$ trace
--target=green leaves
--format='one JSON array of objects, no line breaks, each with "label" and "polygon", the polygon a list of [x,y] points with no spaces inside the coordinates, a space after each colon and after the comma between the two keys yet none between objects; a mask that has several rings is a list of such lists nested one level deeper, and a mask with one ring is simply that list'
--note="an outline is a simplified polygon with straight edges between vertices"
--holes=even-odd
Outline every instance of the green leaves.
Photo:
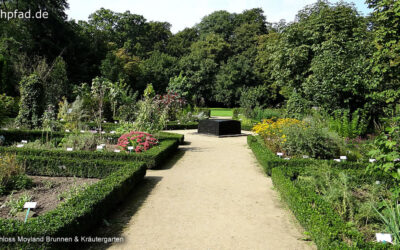
[{"label": "green leaves", "polygon": [[396,180],[400,182],[400,146],[399,148],[400,141],[399,132],[399,128],[398,124],[399,120],[398,118],[391,119],[391,126],[385,129],[387,132],[387,134],[384,132],[375,139],[374,144],[375,149],[369,152],[370,157],[375,158],[377,162],[370,163],[368,166],[367,171],[371,173],[374,172],[382,172],[385,174],[390,176]]}]

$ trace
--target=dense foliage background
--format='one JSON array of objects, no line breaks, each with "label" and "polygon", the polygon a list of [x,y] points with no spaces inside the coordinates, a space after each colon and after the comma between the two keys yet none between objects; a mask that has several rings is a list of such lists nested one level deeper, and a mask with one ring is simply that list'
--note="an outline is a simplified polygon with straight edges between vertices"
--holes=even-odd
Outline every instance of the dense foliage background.
[{"label": "dense foliage background", "polygon": [[[35,108],[37,114],[20,114],[19,120],[33,115],[40,117],[50,104],[58,109],[58,103],[63,96],[72,102],[80,92],[76,90],[85,82],[89,83],[97,77],[125,86],[130,92],[129,96],[136,92],[141,93],[151,82],[156,93],[163,94],[168,89],[178,93],[193,105],[237,107],[252,109],[256,107],[286,107],[288,114],[305,113],[313,107],[317,107],[331,114],[339,109],[352,114],[358,110],[371,124],[380,116],[394,113],[399,99],[400,72],[399,1],[391,0],[367,0],[369,7],[373,9],[371,16],[362,17],[352,4],[344,3],[331,4],[326,1],[320,1],[299,11],[294,22],[268,23],[262,9],[250,9],[238,14],[225,11],[215,11],[204,18],[196,25],[172,35],[169,22],[148,22],[143,16],[128,12],[118,13],[105,9],[101,9],[90,15],[88,22],[68,20],[65,11],[68,6],[67,0],[47,0],[33,1],[6,1],[1,8],[16,9],[45,10],[49,12],[49,19],[13,20],[0,19],[0,92],[13,97],[20,97],[24,107]],[[35,92],[35,97],[41,97],[41,101],[27,98],[26,93]]]}]

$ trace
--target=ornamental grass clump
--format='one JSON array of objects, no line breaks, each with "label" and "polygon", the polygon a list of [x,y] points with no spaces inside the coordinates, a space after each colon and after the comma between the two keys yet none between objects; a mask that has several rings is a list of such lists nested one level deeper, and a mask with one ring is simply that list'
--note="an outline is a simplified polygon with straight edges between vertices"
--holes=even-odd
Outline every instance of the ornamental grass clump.
[{"label": "ornamental grass clump", "polygon": [[139,153],[148,150],[154,146],[158,145],[158,140],[152,135],[148,133],[144,132],[142,132],[132,131],[132,132],[124,134],[118,139],[118,145],[122,150],[127,151],[128,147],[132,146],[136,153]]}]

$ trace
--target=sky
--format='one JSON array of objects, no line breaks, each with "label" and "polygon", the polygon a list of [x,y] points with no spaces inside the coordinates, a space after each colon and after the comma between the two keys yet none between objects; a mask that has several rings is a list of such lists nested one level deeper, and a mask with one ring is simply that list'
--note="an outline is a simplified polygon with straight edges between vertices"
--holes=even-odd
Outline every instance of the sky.
[{"label": "sky", "polygon": [[[128,9],[131,13],[142,15],[149,21],[164,21],[168,22],[172,25],[171,30],[174,33],[182,30],[187,27],[191,27],[200,22],[201,18],[218,10],[225,10],[232,13],[240,13],[244,10],[254,8],[262,8],[266,17],[268,22],[279,22],[282,18],[289,22],[293,21],[297,12],[307,5],[315,3],[317,0],[83,0],[68,0],[70,8],[67,12],[69,19],[82,20],[87,20],[90,14],[103,7],[111,10],[115,12],[124,12]],[[348,2],[353,2],[360,13],[367,16],[371,11],[367,7],[364,0],[347,1]],[[339,1],[331,0],[332,4]]]}]

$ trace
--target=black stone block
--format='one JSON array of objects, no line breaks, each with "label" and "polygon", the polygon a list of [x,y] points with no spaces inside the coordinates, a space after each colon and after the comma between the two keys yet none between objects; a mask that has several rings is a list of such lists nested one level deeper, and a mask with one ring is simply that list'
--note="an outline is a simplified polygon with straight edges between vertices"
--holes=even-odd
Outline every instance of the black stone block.
[{"label": "black stone block", "polygon": [[200,121],[198,127],[198,133],[211,134],[219,136],[224,135],[236,135],[241,134],[241,125],[240,121],[224,119],[206,119]]}]

